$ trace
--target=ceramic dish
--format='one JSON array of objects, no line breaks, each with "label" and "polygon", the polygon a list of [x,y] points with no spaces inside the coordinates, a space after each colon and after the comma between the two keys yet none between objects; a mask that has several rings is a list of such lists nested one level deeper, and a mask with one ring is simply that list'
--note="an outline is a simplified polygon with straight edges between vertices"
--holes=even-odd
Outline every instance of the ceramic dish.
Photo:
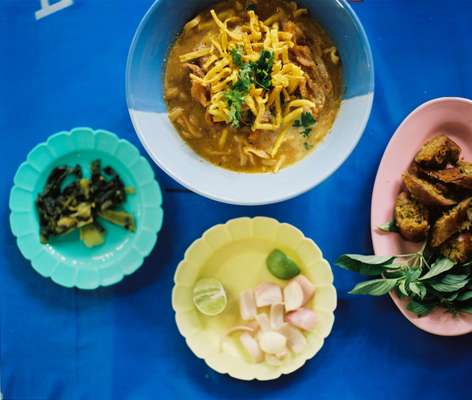
[{"label": "ceramic dish", "polygon": [[342,61],[345,88],[340,111],[334,123],[332,130],[318,148],[302,160],[274,174],[268,173],[239,173],[219,168],[200,158],[180,137],[168,119],[167,110],[163,97],[163,75],[165,60],[169,47],[187,20],[210,5],[213,1],[193,0],[178,2],[167,0],[158,0],[153,4],[139,25],[129,51],[126,78],[126,88],[128,108],[135,129],[144,147],[156,163],[167,173],[180,183],[195,192],[207,197],[227,203],[249,205],[273,203],[299,195],[323,181],[339,167],[355,147],[363,132],[369,117],[373,98],[374,74],[371,52],[366,35],[357,17],[345,0],[313,0],[299,1],[300,5],[309,8],[313,16],[326,30],[337,46]]},{"label": "ceramic dish", "polygon": [[[301,367],[320,350],[334,323],[334,310],[336,306],[336,295],[331,268],[314,242],[304,236],[299,230],[288,224],[282,224],[273,219],[262,217],[233,219],[222,225],[217,225],[208,230],[187,249],[184,260],[179,264],[175,274],[172,302],[179,331],[185,338],[188,345],[197,357],[204,359],[209,366],[219,373],[226,373],[235,378],[246,380],[265,380],[276,379],[282,374],[288,374]],[[302,267],[302,272],[317,286],[312,306],[318,317],[317,328],[306,335],[308,342],[305,351],[290,358],[279,367],[271,366],[265,363],[253,364],[238,343],[237,338],[226,339],[220,349],[220,342],[224,332],[237,323],[239,316],[239,293],[245,289],[253,287],[263,281],[283,283],[268,272],[265,263],[266,256],[275,247],[282,249]],[[205,277],[214,277],[222,282],[228,295],[228,304],[225,312],[217,317],[207,317],[197,311],[192,301],[192,288],[197,280]]]},{"label": "ceramic dish", "polygon": [[[371,230],[374,250],[376,255],[382,255],[401,254],[414,251],[418,248],[417,244],[405,241],[397,234],[380,232],[377,227],[381,224],[391,220],[396,196],[399,192],[402,184],[401,175],[407,169],[419,148],[429,138],[437,134],[442,133],[452,138],[463,150],[463,158],[472,159],[472,101],[460,98],[440,98],[425,103],[412,112],[401,124],[388,144],[379,167],[374,187],[372,201]],[[448,336],[459,335],[472,332],[472,316],[462,314],[458,318],[437,307],[432,313],[424,317],[420,318],[407,310],[405,302],[391,294],[393,300],[404,316],[417,327],[433,334]]]},{"label": "ceramic dish", "polygon": [[[14,178],[14,185],[10,194],[10,221],[12,232],[17,238],[18,247],[25,258],[31,261],[33,268],[42,275],[63,286],[91,289],[116,283],[139,268],[154,246],[161,226],[163,217],[161,192],[149,163],[141,156],[136,148],[125,140],[120,140],[115,134],[102,130],[93,130],[89,128],[76,128],[68,132],[60,132],[51,136],[47,141],[36,146],[28,155],[26,161],[21,164]],[[84,171],[88,171],[90,161],[100,158],[103,166],[110,165],[116,170],[127,186],[132,186],[135,190],[135,195],[129,195],[123,208],[132,213],[136,220],[137,230],[131,233],[113,224],[103,222],[106,232],[106,239],[103,245],[88,249],[79,239],[78,231],[53,239],[46,245],[40,244],[38,216],[35,207],[36,196],[43,190],[46,179],[53,168],[59,165],[81,165]]]}]

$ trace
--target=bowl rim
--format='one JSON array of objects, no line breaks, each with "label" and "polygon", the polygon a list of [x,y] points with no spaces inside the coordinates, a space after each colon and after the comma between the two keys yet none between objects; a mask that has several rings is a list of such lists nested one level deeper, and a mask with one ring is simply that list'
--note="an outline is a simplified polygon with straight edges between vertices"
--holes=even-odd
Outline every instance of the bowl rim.
[{"label": "bowl rim", "polygon": [[[371,72],[369,78],[369,86],[370,90],[368,93],[367,107],[364,111],[359,127],[353,136],[352,144],[349,149],[330,170],[327,170],[320,178],[309,181],[300,188],[292,191],[288,190],[283,194],[276,195],[269,199],[258,199],[254,200],[248,199],[241,200],[233,199],[229,195],[210,193],[205,190],[201,190],[197,185],[182,178],[177,174],[173,172],[156,156],[140,131],[131,110],[130,97],[130,86],[131,66],[134,53],[140,36],[151,15],[162,0],[155,0],[146,12],[139,23],[133,36],[128,52],[125,73],[125,92],[128,111],[134,130],[147,153],[157,166],[178,183],[191,191],[209,199],[228,204],[251,206],[270,204],[286,201],[307,192],[322,183],[337,171],[340,167],[349,157],[357,146],[367,126],[371,114],[375,93],[375,68],[370,44],[365,30],[359,18],[347,0],[333,0],[347,11],[354,24],[358,28]],[[227,170],[236,174],[248,174]],[[202,157],[195,153],[197,157]],[[295,164],[302,161],[298,160]],[[179,133],[174,129],[176,134]],[[216,168],[222,167],[214,166]]]},{"label": "bowl rim", "polygon": [[[406,116],[395,130],[386,146],[379,164],[374,182],[371,199],[370,228],[374,254],[378,254],[378,250],[374,238],[374,234],[377,227],[373,225],[374,214],[374,210],[372,206],[377,191],[376,188],[381,178],[380,171],[382,163],[386,157],[389,147],[395,139],[396,135],[408,122],[411,118],[424,109],[438,103],[447,102],[457,102],[472,105],[472,100],[467,98],[452,96],[445,96],[443,97],[433,98],[419,105]],[[464,330],[451,333],[447,333],[436,330],[433,328],[429,329],[418,323],[418,318],[407,311],[404,307],[400,299],[393,293],[389,291],[389,295],[392,301],[404,317],[412,324],[419,329],[430,334],[441,336],[449,336],[447,337],[459,336],[472,333],[472,325],[468,330],[464,329]]]},{"label": "bowl rim", "polygon": [[[202,359],[206,364],[210,368],[221,374],[227,374],[233,378],[241,380],[254,380],[261,381],[274,380],[284,375],[287,375],[303,367],[310,359],[314,358],[324,345],[327,338],[332,332],[335,321],[335,313],[338,303],[337,292],[334,282],[334,276],[330,263],[325,259],[321,250],[315,242],[310,238],[305,236],[301,230],[289,223],[281,222],[274,218],[263,216],[256,216],[252,217],[242,217],[232,218],[223,223],[219,223],[209,227],[196,239],[187,247],[182,258],[178,264],[174,274],[171,298],[172,308],[174,312],[174,318],[178,331],[185,340],[188,347],[196,357]],[[259,222],[274,225],[279,229],[288,227],[290,231],[299,238],[300,243],[304,242],[310,245],[319,258],[318,263],[326,265],[329,271],[329,277],[328,281],[323,283],[322,287],[329,287],[332,291],[331,293],[333,304],[330,309],[323,309],[324,313],[329,313],[332,317],[332,322],[330,328],[319,337],[321,344],[314,354],[309,355],[287,369],[283,370],[279,369],[275,369],[265,375],[261,373],[243,377],[234,366],[224,368],[217,364],[210,354],[204,354],[197,346],[193,345],[191,340],[192,336],[188,331],[188,329],[184,329],[179,322],[181,315],[186,313],[177,307],[175,301],[179,288],[189,288],[188,284],[181,283],[179,276],[182,270],[189,261],[196,249],[206,241],[209,233],[220,229],[224,229],[228,230],[232,224],[244,223],[251,224],[249,235],[254,235],[253,224]],[[211,254],[219,248],[210,246]],[[231,241],[237,241],[243,238],[238,236],[237,238],[232,237]],[[206,244],[205,248],[210,245]]]},{"label": "bowl rim", "polygon": [[[104,129],[94,129],[87,127],[78,127],[65,131],[60,131],[49,136],[43,141],[34,146],[28,153],[25,159],[19,166],[13,178],[13,184],[9,193],[9,222],[10,228],[22,256],[29,261],[33,269],[42,276],[63,287],[91,290],[104,286],[108,286],[118,283],[141,267],[145,258],[150,254],[157,241],[158,235],[162,227],[164,212],[162,206],[162,192],[149,163],[140,153],[136,147],[127,140],[120,138],[114,133]],[[71,279],[64,279],[60,272],[64,267],[64,262],[56,257],[52,263],[50,257],[43,255],[52,253],[46,249],[52,245],[43,245],[36,240],[36,233],[22,222],[21,215],[26,214],[37,213],[33,203],[31,211],[16,203],[20,198],[16,192],[26,192],[28,197],[33,197],[35,182],[62,158],[74,153],[88,151],[98,151],[120,161],[125,169],[136,179],[136,172],[130,172],[134,168],[138,168],[140,173],[145,171],[149,179],[143,182],[136,181],[139,188],[149,187],[147,192],[157,195],[156,203],[141,205],[142,209],[149,209],[158,210],[159,219],[139,223],[132,245],[128,245],[128,250],[118,259],[110,263],[104,268],[73,267],[73,275]],[[103,148],[96,149],[96,137],[105,138],[114,145],[114,150],[110,152]],[[49,155],[49,162],[37,168],[37,161],[33,161],[43,148]],[[35,170],[34,182],[25,186],[23,182],[25,169]],[[80,135],[84,137],[93,138],[93,144],[79,142],[76,138]],[[115,154],[118,149],[129,157],[130,164],[123,161],[123,157]],[[89,283],[84,283],[84,277],[90,277]],[[135,261],[129,263],[129,254]],[[33,242],[27,240],[32,236]],[[60,149],[66,143],[66,148]],[[106,274],[99,273],[106,270]],[[48,265],[53,265],[48,270]]]}]

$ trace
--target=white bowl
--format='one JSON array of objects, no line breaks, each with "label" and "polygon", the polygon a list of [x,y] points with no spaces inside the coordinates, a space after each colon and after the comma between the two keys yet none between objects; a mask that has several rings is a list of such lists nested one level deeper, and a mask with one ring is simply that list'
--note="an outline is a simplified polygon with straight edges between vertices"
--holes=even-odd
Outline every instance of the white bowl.
[{"label": "white bowl", "polygon": [[320,145],[304,159],[276,173],[261,173],[251,174],[234,172],[216,166],[203,159],[190,148],[178,134],[168,118],[166,105],[163,99],[163,76],[166,56],[170,45],[186,21],[213,2],[208,0],[190,0],[183,2],[175,2],[171,0],[158,0],[151,7],[139,25],[129,51],[126,78],[126,91],[129,112],[135,129],[144,147],[152,158],[165,172],[190,190],[209,198],[231,204],[254,205],[274,203],[294,197],[314,187],[334,172],[350,154],[361,137],[369,117],[373,99],[374,75],[371,51],[366,35],[357,17],[345,0],[310,0],[298,2],[303,6],[308,7],[316,20],[327,30],[337,47],[343,64],[344,92],[340,110],[331,131]]}]

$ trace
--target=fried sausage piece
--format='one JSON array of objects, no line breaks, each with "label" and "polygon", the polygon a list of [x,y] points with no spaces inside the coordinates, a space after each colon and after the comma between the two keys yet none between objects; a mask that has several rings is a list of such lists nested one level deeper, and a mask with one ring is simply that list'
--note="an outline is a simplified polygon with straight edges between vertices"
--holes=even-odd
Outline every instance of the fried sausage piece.
[{"label": "fried sausage piece", "polygon": [[459,162],[456,167],[435,171],[424,171],[427,175],[441,182],[449,184],[453,184],[459,187],[472,190],[472,163],[466,162]]},{"label": "fried sausage piece", "polygon": [[431,246],[438,247],[461,229],[462,225],[471,217],[469,210],[472,204],[472,197],[469,197],[461,202],[455,207],[443,214],[435,223],[432,230]]},{"label": "fried sausage piece", "polygon": [[422,166],[427,168],[440,169],[446,167],[447,164],[456,164],[459,158],[461,151],[460,147],[453,141],[444,135],[440,135],[434,137],[426,142],[417,153],[415,157],[415,161]]},{"label": "fried sausage piece", "polygon": [[400,231],[401,235],[406,239],[412,241],[420,241],[424,240],[430,227],[428,222],[429,212],[425,206],[419,203],[405,192],[401,192],[397,197],[395,204],[395,222]]},{"label": "fried sausage piece", "polygon": [[407,172],[403,176],[403,181],[407,189],[411,195],[413,197],[421,203],[428,206],[451,206],[457,203],[455,200],[445,197],[441,189],[427,181],[422,179]]},{"label": "fried sausage piece", "polygon": [[472,234],[469,232],[464,232],[452,237],[442,245],[440,251],[443,256],[448,258],[457,263],[463,263],[469,260],[472,256]]}]

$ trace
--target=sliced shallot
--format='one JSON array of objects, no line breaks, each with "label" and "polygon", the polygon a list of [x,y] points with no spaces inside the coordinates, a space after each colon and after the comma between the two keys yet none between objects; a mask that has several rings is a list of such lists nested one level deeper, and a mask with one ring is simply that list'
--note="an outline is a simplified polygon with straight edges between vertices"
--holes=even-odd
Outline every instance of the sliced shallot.
[{"label": "sliced shallot", "polygon": [[298,310],[291,312],[286,315],[286,320],[294,326],[304,330],[309,331],[315,327],[316,323],[316,317],[315,313],[311,310],[307,308],[299,308]]},{"label": "sliced shallot", "polygon": [[284,305],[282,304],[272,304],[270,310],[270,325],[273,330],[277,330],[281,328],[284,324]]},{"label": "sliced shallot", "polygon": [[235,332],[242,331],[244,331],[252,333],[256,331],[257,330],[253,327],[248,325],[238,325],[229,329],[225,332],[223,336],[225,337],[230,335]]},{"label": "sliced shallot", "polygon": [[267,314],[265,313],[259,313],[261,314],[257,314],[255,318],[258,324],[261,331],[267,331],[271,330],[271,326],[269,318]]},{"label": "sliced shallot", "polygon": [[271,331],[265,331],[258,333],[258,338],[260,347],[265,353],[276,354],[284,352],[286,349],[287,340],[285,336],[277,332]]},{"label": "sliced shallot", "polygon": [[240,341],[242,345],[244,348],[254,361],[258,363],[263,361],[264,357],[264,355],[256,339],[252,337],[249,333],[245,332],[244,333],[240,335]]},{"label": "sliced shallot", "polygon": [[287,339],[288,347],[295,353],[299,353],[303,351],[307,343],[306,337],[304,336],[302,332],[295,327],[287,324],[280,329],[280,333],[282,333]]},{"label": "sliced shallot", "polygon": [[254,318],[257,314],[257,310],[255,300],[254,293],[252,289],[248,289],[241,293],[240,298],[240,312],[242,320],[250,320]]},{"label": "sliced shallot", "polygon": [[305,276],[300,274],[293,279],[295,281],[301,286],[304,296],[303,304],[301,305],[305,305],[312,297],[315,291],[315,288],[311,281]]},{"label": "sliced shallot", "polygon": [[282,303],[282,293],[280,288],[278,285],[271,283],[260,283],[255,289],[255,299],[257,307],[261,307],[268,306],[275,304]]},{"label": "sliced shallot", "polygon": [[288,312],[296,310],[303,305],[304,295],[302,288],[298,282],[292,279],[283,290],[284,297],[285,311]]}]

